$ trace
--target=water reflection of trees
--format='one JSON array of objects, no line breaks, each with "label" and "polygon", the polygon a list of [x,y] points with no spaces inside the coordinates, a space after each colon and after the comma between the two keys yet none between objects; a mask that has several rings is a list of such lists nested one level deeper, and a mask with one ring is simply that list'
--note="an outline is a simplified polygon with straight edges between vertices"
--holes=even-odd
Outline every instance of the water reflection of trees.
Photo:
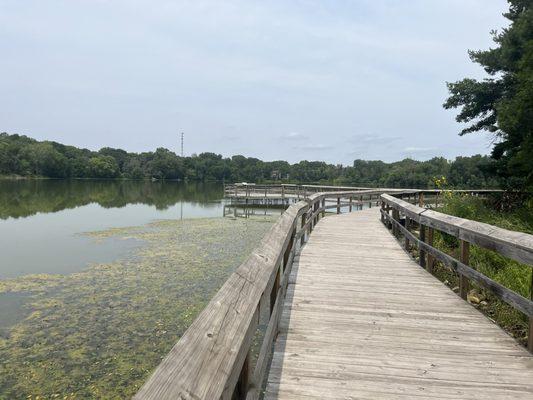
[{"label": "water reflection of trees", "polygon": [[163,210],[181,201],[186,201],[200,205],[204,205],[222,198],[223,192],[222,183],[190,183],[166,181],[129,181],[67,180],[25,180],[9,181],[0,181],[0,219],[26,217],[40,212],[49,213],[94,203],[106,208],[124,207],[128,204],[143,204],[155,206],[159,210]]}]

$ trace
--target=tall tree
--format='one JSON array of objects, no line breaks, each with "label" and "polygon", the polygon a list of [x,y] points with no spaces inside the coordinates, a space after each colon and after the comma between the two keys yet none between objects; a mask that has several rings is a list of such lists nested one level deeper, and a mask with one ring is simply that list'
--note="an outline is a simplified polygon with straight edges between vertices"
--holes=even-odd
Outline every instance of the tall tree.
[{"label": "tall tree", "polygon": [[503,187],[529,190],[533,190],[533,8],[533,0],[509,0],[509,11],[503,15],[511,22],[508,27],[492,33],[496,47],[488,50],[469,51],[470,59],[483,67],[489,76],[481,81],[469,78],[453,83],[447,83],[451,95],[444,104],[445,109],[462,107],[456,121],[470,123],[459,135],[480,131],[488,131],[495,135],[495,144],[492,151],[492,171],[499,177]]}]

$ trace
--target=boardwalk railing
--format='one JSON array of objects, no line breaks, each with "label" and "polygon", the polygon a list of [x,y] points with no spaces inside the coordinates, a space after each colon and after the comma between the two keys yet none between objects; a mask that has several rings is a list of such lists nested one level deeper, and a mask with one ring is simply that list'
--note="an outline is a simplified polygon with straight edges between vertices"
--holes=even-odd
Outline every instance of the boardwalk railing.
[{"label": "boardwalk railing", "polygon": [[[134,398],[139,399],[257,399],[268,367],[272,346],[278,331],[278,324],[293,260],[297,250],[305,241],[319,219],[327,209],[334,208],[339,214],[343,208],[352,211],[355,197],[360,201],[367,201],[371,204],[377,202],[383,190],[319,192],[306,199],[290,206],[283,214],[244,263],[239,266],[179,340]],[[258,354],[252,353],[252,342],[258,331],[258,318],[266,312],[269,321]]]},{"label": "boardwalk railing", "polygon": [[233,184],[228,184],[224,185],[224,196],[236,198],[239,197],[269,197],[274,196],[282,198],[286,196],[301,198],[306,198],[312,194],[329,191],[333,191],[337,192],[340,190],[346,191],[363,190],[372,190],[371,188],[357,187],[343,187],[337,186],[315,185],[283,184],[265,184],[243,183],[237,183]]},{"label": "boardwalk railing", "polygon": [[[421,202],[426,191],[389,189],[372,189],[370,190],[326,191],[308,195],[305,199],[289,206],[244,263],[238,267],[163,360],[134,398],[140,399],[255,399],[259,397],[271,357],[272,345],[278,333],[278,326],[293,260],[300,246],[304,243],[318,221],[329,208],[339,213],[386,201],[399,201],[391,196],[383,197],[384,193],[402,194],[412,202]],[[266,329],[259,329],[259,319],[266,315]],[[253,344],[258,337],[262,338],[259,350],[255,352]],[[407,208],[416,206],[406,202],[401,203]]]},{"label": "boardwalk railing", "polygon": [[[401,192],[411,200],[427,207],[437,207],[440,200],[442,191],[438,189],[410,189],[382,188],[376,189],[364,187],[338,186],[316,185],[284,184],[266,184],[244,183],[224,184],[224,197],[234,200],[263,199],[290,199],[295,200],[305,199],[316,193],[346,191],[379,190],[387,192]],[[491,193],[499,192],[498,190],[476,189],[474,190],[455,190],[455,192],[467,193],[473,195],[485,195]]]},{"label": "boardwalk railing", "polygon": [[[384,193],[381,197],[381,219],[392,231],[395,236],[403,235],[405,240],[405,247],[414,246],[418,249],[420,266],[425,268],[431,273],[436,259],[459,274],[459,295],[466,300],[470,282],[474,282],[481,287],[490,291],[498,298],[526,315],[529,319],[528,349],[533,353],[533,299],[528,299],[502,285],[469,266],[470,244],[494,251],[513,260],[533,266],[533,235],[507,230],[483,223],[447,215],[414,205],[406,201]],[[455,258],[434,247],[433,242],[435,230],[448,234],[458,239],[460,246],[460,259]],[[417,226],[419,233],[416,237],[412,229]],[[531,292],[533,296],[533,269],[532,267]]]}]

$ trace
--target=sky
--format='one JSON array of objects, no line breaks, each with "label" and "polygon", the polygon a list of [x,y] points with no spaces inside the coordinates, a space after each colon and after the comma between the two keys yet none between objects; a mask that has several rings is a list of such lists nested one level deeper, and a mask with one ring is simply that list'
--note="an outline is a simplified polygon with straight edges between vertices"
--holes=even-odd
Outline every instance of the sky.
[{"label": "sky", "polygon": [[274,0],[266,1],[244,0],[0,0],[0,130],[97,150],[107,146],[138,152],[164,147],[180,153],[179,133],[184,131],[185,155],[210,151],[227,156],[238,154],[267,160],[319,160],[350,165],[354,159],[379,159],[390,162],[407,157],[422,160],[437,156],[452,157],[490,152],[492,136],[485,133],[457,136],[462,126],[455,121],[456,110],[445,110],[441,107],[447,96],[446,84],[467,77],[484,78],[484,71],[469,60],[467,50],[493,47],[490,31],[508,25],[502,14],[508,6],[506,0]]}]

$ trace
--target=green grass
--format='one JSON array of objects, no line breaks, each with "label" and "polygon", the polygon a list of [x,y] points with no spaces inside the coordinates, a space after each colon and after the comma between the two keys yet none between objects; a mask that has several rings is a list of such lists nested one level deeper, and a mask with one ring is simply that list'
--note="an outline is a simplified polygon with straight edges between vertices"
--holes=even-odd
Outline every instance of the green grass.
[{"label": "green grass", "polygon": [[[496,202],[466,195],[446,193],[444,205],[437,210],[444,213],[489,224],[510,230],[533,234],[533,209],[531,201],[516,207],[511,211],[503,211],[501,206],[495,207]],[[526,298],[531,298],[532,267],[512,260],[492,251],[475,246],[471,246],[470,253],[470,266],[487,276]],[[477,307],[523,344],[527,342],[528,328],[528,318],[491,294],[491,293],[473,285],[473,289],[479,293],[484,300]],[[444,233],[436,232],[434,246],[459,259],[459,244],[457,239]],[[458,285],[458,276],[446,267],[438,263],[435,269],[435,275],[455,290]]]}]

